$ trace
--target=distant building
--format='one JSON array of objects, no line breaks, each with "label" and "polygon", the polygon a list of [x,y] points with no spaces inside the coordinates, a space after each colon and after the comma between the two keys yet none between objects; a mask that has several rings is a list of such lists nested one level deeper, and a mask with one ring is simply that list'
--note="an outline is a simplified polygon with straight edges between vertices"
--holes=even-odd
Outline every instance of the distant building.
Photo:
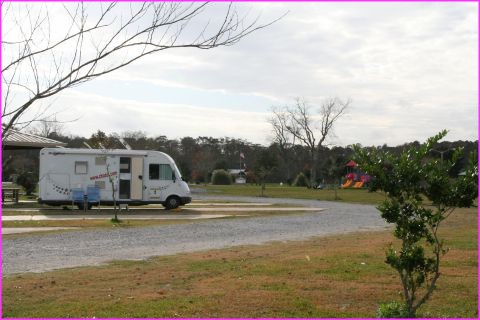
[{"label": "distant building", "polygon": [[237,184],[245,184],[247,179],[246,172],[245,174],[245,169],[227,169],[228,173],[234,177],[234,182]]},{"label": "distant building", "polygon": [[62,147],[67,145],[65,143],[33,134],[25,133],[19,131],[14,129],[9,129],[6,135],[2,139],[2,146],[3,150],[33,149],[39,149],[49,147]]}]

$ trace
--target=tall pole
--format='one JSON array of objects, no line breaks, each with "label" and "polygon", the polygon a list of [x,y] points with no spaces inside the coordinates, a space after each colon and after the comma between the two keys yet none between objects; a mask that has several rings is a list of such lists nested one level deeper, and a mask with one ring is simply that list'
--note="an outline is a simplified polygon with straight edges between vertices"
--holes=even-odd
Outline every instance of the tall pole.
[{"label": "tall pole", "polygon": [[441,162],[443,163],[444,158],[443,154],[444,156],[444,153],[449,152],[447,151],[455,150],[455,148],[449,148],[449,149],[441,151],[439,150],[434,149],[430,149],[430,151],[438,152],[440,154],[441,158]]}]

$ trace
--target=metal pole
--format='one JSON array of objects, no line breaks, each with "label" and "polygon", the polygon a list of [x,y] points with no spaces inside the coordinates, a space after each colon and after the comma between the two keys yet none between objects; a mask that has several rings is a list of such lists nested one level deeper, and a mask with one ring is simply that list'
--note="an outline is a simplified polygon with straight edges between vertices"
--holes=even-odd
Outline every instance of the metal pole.
[{"label": "metal pole", "polygon": [[455,150],[455,148],[449,148],[449,149],[441,151],[439,150],[434,149],[430,149],[430,151],[433,151],[439,153],[441,157],[441,161],[443,164],[444,158],[444,153],[448,152],[449,151]]}]

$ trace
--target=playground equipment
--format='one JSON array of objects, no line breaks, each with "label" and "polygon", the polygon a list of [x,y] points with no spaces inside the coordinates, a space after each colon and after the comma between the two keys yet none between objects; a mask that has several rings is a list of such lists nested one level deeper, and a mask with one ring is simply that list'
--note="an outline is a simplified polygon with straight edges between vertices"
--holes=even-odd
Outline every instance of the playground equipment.
[{"label": "playground equipment", "polygon": [[353,188],[362,188],[364,183],[363,181],[357,181],[359,182],[355,182],[355,185],[354,183]]},{"label": "playground equipment", "polygon": [[343,185],[342,183],[342,188],[347,188],[351,186],[353,182],[353,180],[349,180],[351,179],[347,180]]},{"label": "playground equipment", "polygon": [[352,188],[359,189],[363,187],[369,182],[370,182],[371,178],[368,174],[363,173],[358,169],[358,165],[355,161],[351,160],[344,166],[347,168],[347,173],[345,177],[346,179],[345,183],[340,187],[345,188]]}]

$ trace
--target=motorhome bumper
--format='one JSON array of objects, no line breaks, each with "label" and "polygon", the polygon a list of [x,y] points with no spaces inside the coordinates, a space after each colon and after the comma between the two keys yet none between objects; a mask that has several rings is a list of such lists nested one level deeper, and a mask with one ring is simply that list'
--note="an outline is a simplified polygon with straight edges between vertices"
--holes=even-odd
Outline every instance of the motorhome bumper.
[{"label": "motorhome bumper", "polygon": [[190,197],[181,197],[181,198],[182,205],[186,205],[185,204],[191,203],[192,198]]}]

